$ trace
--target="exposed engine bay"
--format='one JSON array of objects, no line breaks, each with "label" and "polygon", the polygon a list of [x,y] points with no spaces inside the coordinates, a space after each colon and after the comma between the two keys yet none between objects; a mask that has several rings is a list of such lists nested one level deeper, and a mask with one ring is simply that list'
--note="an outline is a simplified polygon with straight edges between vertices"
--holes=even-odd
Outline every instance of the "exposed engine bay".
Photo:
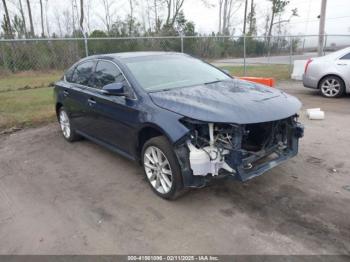
[{"label": "exposed engine bay", "polygon": [[210,123],[205,123],[190,119],[186,119],[182,122],[191,130],[189,136],[186,142],[189,152],[189,157],[190,167],[194,176],[217,176],[223,174],[236,176],[240,180],[244,181],[261,174],[267,170],[275,166],[280,162],[295,155],[298,149],[298,139],[303,136],[303,126],[297,122],[297,115],[286,119],[275,121],[260,123],[240,125],[236,124]]}]

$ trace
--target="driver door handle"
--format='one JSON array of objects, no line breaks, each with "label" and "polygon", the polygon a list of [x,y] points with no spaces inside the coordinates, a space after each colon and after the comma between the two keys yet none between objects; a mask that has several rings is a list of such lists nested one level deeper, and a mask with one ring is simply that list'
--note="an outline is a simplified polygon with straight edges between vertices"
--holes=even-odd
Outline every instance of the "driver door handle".
[{"label": "driver door handle", "polygon": [[96,104],[96,102],[93,98],[89,98],[91,99],[88,99],[88,102],[89,106],[94,106],[92,105]]}]

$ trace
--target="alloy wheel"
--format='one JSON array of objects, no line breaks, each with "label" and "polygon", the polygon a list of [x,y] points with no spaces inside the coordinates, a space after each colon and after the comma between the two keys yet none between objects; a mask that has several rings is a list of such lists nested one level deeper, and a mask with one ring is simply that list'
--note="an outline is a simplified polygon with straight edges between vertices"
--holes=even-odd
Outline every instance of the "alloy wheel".
[{"label": "alloy wheel", "polygon": [[149,146],[144,153],[144,157],[143,162],[145,171],[148,179],[150,183],[155,190],[161,194],[167,194],[171,190],[173,182],[173,177],[171,167],[169,162],[167,158],[163,152],[158,148],[154,146]]},{"label": "alloy wheel", "polygon": [[65,138],[69,138],[71,134],[71,130],[70,125],[69,118],[67,114],[64,110],[61,110],[59,116],[59,121],[62,132]]},{"label": "alloy wheel", "polygon": [[341,89],[341,83],[336,79],[332,78],[328,78],[323,82],[321,86],[321,90],[324,95],[328,97],[334,97],[338,95],[340,93]]}]

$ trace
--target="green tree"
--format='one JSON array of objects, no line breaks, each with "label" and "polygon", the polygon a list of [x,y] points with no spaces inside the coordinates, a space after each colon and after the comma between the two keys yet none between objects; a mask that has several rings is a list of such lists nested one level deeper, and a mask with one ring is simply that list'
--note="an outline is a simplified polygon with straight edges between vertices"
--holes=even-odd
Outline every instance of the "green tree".
[{"label": "green tree", "polygon": [[285,7],[291,2],[288,0],[268,0],[272,3],[271,12],[271,18],[270,23],[267,40],[268,40],[267,46],[270,47],[271,38],[272,34],[272,28],[273,30],[275,16],[284,12],[285,11]]},{"label": "green tree", "polygon": [[3,19],[1,23],[1,27],[4,33],[4,38],[11,38],[12,36],[12,29],[8,22],[8,20],[7,20],[5,15],[3,15]]},{"label": "green tree", "polygon": [[15,15],[12,21],[13,26],[13,30],[17,33],[17,37],[19,38],[23,38],[26,35],[25,24],[24,22],[19,16]]},{"label": "green tree", "polygon": [[91,33],[89,37],[93,38],[96,37],[94,38],[103,37],[107,37],[107,35],[104,31],[100,30],[95,30],[92,32]]},{"label": "green tree", "polygon": [[183,35],[189,36],[193,36],[196,35],[195,29],[195,25],[192,21],[188,21],[185,17],[184,12],[181,10],[178,15],[174,24],[175,30]]},{"label": "green tree", "polygon": [[13,38],[13,31],[12,29],[11,22],[7,6],[6,0],[2,0],[3,5],[5,13],[3,17],[2,27],[4,31],[5,37],[12,38]]},{"label": "green tree", "polygon": [[254,4],[254,0],[251,0],[251,6],[250,11],[247,18],[248,20],[249,25],[248,34],[250,36],[256,36],[257,32],[256,17],[256,10],[255,12],[256,5]]}]

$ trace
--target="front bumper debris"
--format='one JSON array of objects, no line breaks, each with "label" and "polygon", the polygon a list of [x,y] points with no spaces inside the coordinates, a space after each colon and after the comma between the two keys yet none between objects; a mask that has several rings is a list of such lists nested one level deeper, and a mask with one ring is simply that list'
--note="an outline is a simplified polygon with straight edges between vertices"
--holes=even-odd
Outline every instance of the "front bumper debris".
[{"label": "front bumper debris", "polygon": [[185,187],[203,187],[214,177],[231,177],[243,182],[251,179],[260,175],[284,162],[290,158],[294,157],[298,153],[299,139],[304,135],[304,126],[294,120],[288,124],[286,130],[286,138],[283,143],[275,143],[265,147],[258,151],[248,152],[242,149],[242,142],[243,134],[240,134],[235,137],[235,148],[234,148],[224,155],[224,164],[225,168],[221,168],[218,173],[214,174],[212,173],[204,174],[194,174],[191,164],[190,157],[191,151],[187,141],[184,139],[182,143],[178,143],[174,148],[183,174],[183,183]]},{"label": "front bumper debris", "polygon": [[275,145],[265,150],[260,151],[255,154],[245,158],[240,154],[240,151],[234,151],[231,153],[227,162],[231,167],[235,169],[236,173],[234,174],[235,178],[241,181],[246,181],[260,175],[293,157],[298,153],[299,142],[299,138],[303,137],[304,131],[304,127],[300,123],[296,123],[296,125],[290,129],[291,135],[289,138],[288,145],[286,148],[281,149],[279,145]]}]

